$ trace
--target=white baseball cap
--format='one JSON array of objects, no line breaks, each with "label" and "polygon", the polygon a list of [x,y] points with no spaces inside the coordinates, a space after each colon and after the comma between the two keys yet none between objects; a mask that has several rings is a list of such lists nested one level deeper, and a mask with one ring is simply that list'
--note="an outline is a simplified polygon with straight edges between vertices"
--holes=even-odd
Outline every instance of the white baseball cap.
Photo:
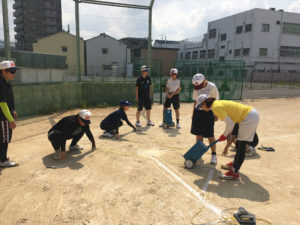
[{"label": "white baseball cap", "polygon": [[88,125],[88,124],[92,123],[90,121],[90,119],[92,115],[90,111],[85,109],[84,109],[80,111],[79,116],[84,122],[84,123]]},{"label": "white baseball cap", "polygon": [[178,74],[178,70],[176,68],[172,68],[170,71],[170,75],[173,74]]},{"label": "white baseball cap", "polygon": [[145,65],[141,66],[141,71],[149,71],[149,67]]},{"label": "white baseball cap", "polygon": [[11,68],[18,69],[18,66],[17,68],[14,61],[2,61],[0,64],[0,69],[10,69]]},{"label": "white baseball cap", "polygon": [[200,73],[198,73],[194,75],[192,79],[192,83],[196,86],[200,85],[205,79],[204,75]]},{"label": "white baseball cap", "polygon": [[209,96],[205,94],[202,94],[198,96],[197,99],[197,103],[196,107],[197,109],[201,108],[201,104],[206,100],[210,97]]}]

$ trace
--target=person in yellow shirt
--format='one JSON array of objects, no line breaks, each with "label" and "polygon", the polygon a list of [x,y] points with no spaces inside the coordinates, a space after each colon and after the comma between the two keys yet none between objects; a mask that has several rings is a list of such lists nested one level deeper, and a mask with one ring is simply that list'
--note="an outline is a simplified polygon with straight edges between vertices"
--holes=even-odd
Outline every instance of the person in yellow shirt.
[{"label": "person in yellow shirt", "polygon": [[201,94],[197,99],[197,108],[201,108],[207,111],[212,110],[214,114],[222,121],[226,122],[226,128],[223,134],[220,136],[219,141],[225,141],[232,130],[236,122],[239,124],[239,128],[236,145],[236,154],[233,162],[227,164],[228,166],[227,168],[229,171],[221,175],[221,178],[226,179],[239,179],[239,171],[242,165],[245,158],[246,146],[249,142],[252,142],[259,122],[259,115],[257,111],[251,106],[246,105],[232,101],[224,100],[217,100],[205,94]]}]

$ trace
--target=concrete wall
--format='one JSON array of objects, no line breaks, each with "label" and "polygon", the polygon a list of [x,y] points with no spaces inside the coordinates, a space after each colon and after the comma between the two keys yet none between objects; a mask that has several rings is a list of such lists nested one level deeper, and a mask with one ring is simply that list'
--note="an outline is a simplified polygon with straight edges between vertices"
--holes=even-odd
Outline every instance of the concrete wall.
[{"label": "concrete wall", "polygon": [[[53,112],[66,110],[78,107],[78,108],[87,107],[96,107],[101,106],[105,103],[109,105],[118,105],[121,99],[126,99],[134,103],[135,97],[135,82],[121,83],[113,82],[115,83],[97,83],[95,82],[91,83],[85,82],[87,83],[71,83],[49,84],[25,85],[14,85],[13,88],[15,100],[15,106],[19,116],[21,117],[34,115],[51,113]],[[153,96],[153,89],[154,85],[152,85],[152,98]]]},{"label": "concrete wall", "polygon": [[[66,75],[78,75],[77,72],[77,64],[76,41],[76,36],[73,35],[67,32],[60,32],[62,33],[55,34],[39,40],[35,43],[33,45],[33,52],[40,53],[44,53],[58,55],[62,55],[67,57],[66,63],[68,67],[66,71],[65,72]],[[81,74],[82,76],[85,72],[84,55],[84,43],[83,39],[80,39],[80,56]],[[67,51],[63,53],[62,48],[62,46],[67,47]]]},{"label": "concrete wall", "polygon": [[300,82],[300,73],[278,73],[272,72],[274,73],[268,72],[253,72],[253,76],[251,79],[251,81],[256,82]]},{"label": "concrete wall", "polygon": [[39,69],[35,68],[21,67],[21,69],[17,72],[15,80],[15,83],[29,84],[36,83],[42,83],[59,82],[63,82],[64,78],[65,70],[55,69]]}]

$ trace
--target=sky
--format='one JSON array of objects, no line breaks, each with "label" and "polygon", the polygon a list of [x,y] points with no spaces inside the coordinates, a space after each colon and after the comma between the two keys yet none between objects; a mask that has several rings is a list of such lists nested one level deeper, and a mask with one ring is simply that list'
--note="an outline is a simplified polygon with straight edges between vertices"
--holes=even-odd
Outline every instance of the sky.
[{"label": "sky", "polygon": [[[300,0],[217,0],[213,1],[209,0],[155,0],[153,9],[152,24],[152,39],[183,40],[183,39],[200,40],[203,34],[207,32],[207,26],[208,22],[232,15],[241,12],[254,8],[259,8],[268,9],[272,7],[290,12],[300,13]],[[90,4],[79,3],[80,17],[80,34],[85,40],[96,36],[101,33],[105,33],[117,39],[128,37],[147,37],[148,33],[148,10],[130,9]],[[69,24],[71,33],[75,34],[75,4],[73,0],[61,0],[62,6],[62,19],[63,29],[67,30]],[[13,9],[12,8],[13,0],[8,0],[8,6],[10,33],[11,41],[14,41]],[[149,5],[150,0],[110,0],[110,1],[126,3],[132,4]],[[0,6],[1,13],[0,22],[0,40],[3,40],[3,30],[2,3]]]}]

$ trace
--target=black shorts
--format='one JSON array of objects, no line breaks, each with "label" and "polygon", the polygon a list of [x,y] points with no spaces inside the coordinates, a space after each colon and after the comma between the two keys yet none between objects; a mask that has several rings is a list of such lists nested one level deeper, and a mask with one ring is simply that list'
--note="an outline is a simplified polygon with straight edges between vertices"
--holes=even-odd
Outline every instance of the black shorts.
[{"label": "black shorts", "polygon": [[138,110],[141,111],[142,111],[145,106],[146,111],[147,110],[151,110],[151,100],[149,96],[148,97],[140,96],[138,98]]},{"label": "black shorts", "polygon": [[0,121],[0,142],[3,143],[10,143],[12,136],[12,129],[9,128],[9,123],[6,119],[5,121]]},{"label": "black shorts", "polygon": [[214,115],[212,111],[211,110],[207,112],[208,111],[194,109],[194,112],[192,120],[191,133],[198,136],[202,136],[206,138],[209,138],[214,137]]},{"label": "black shorts", "polygon": [[179,94],[174,95],[172,98],[167,98],[167,96],[164,104],[164,105],[165,108],[169,108],[171,106],[171,102],[172,104],[174,109],[177,110],[175,109],[180,109],[180,105]]}]

